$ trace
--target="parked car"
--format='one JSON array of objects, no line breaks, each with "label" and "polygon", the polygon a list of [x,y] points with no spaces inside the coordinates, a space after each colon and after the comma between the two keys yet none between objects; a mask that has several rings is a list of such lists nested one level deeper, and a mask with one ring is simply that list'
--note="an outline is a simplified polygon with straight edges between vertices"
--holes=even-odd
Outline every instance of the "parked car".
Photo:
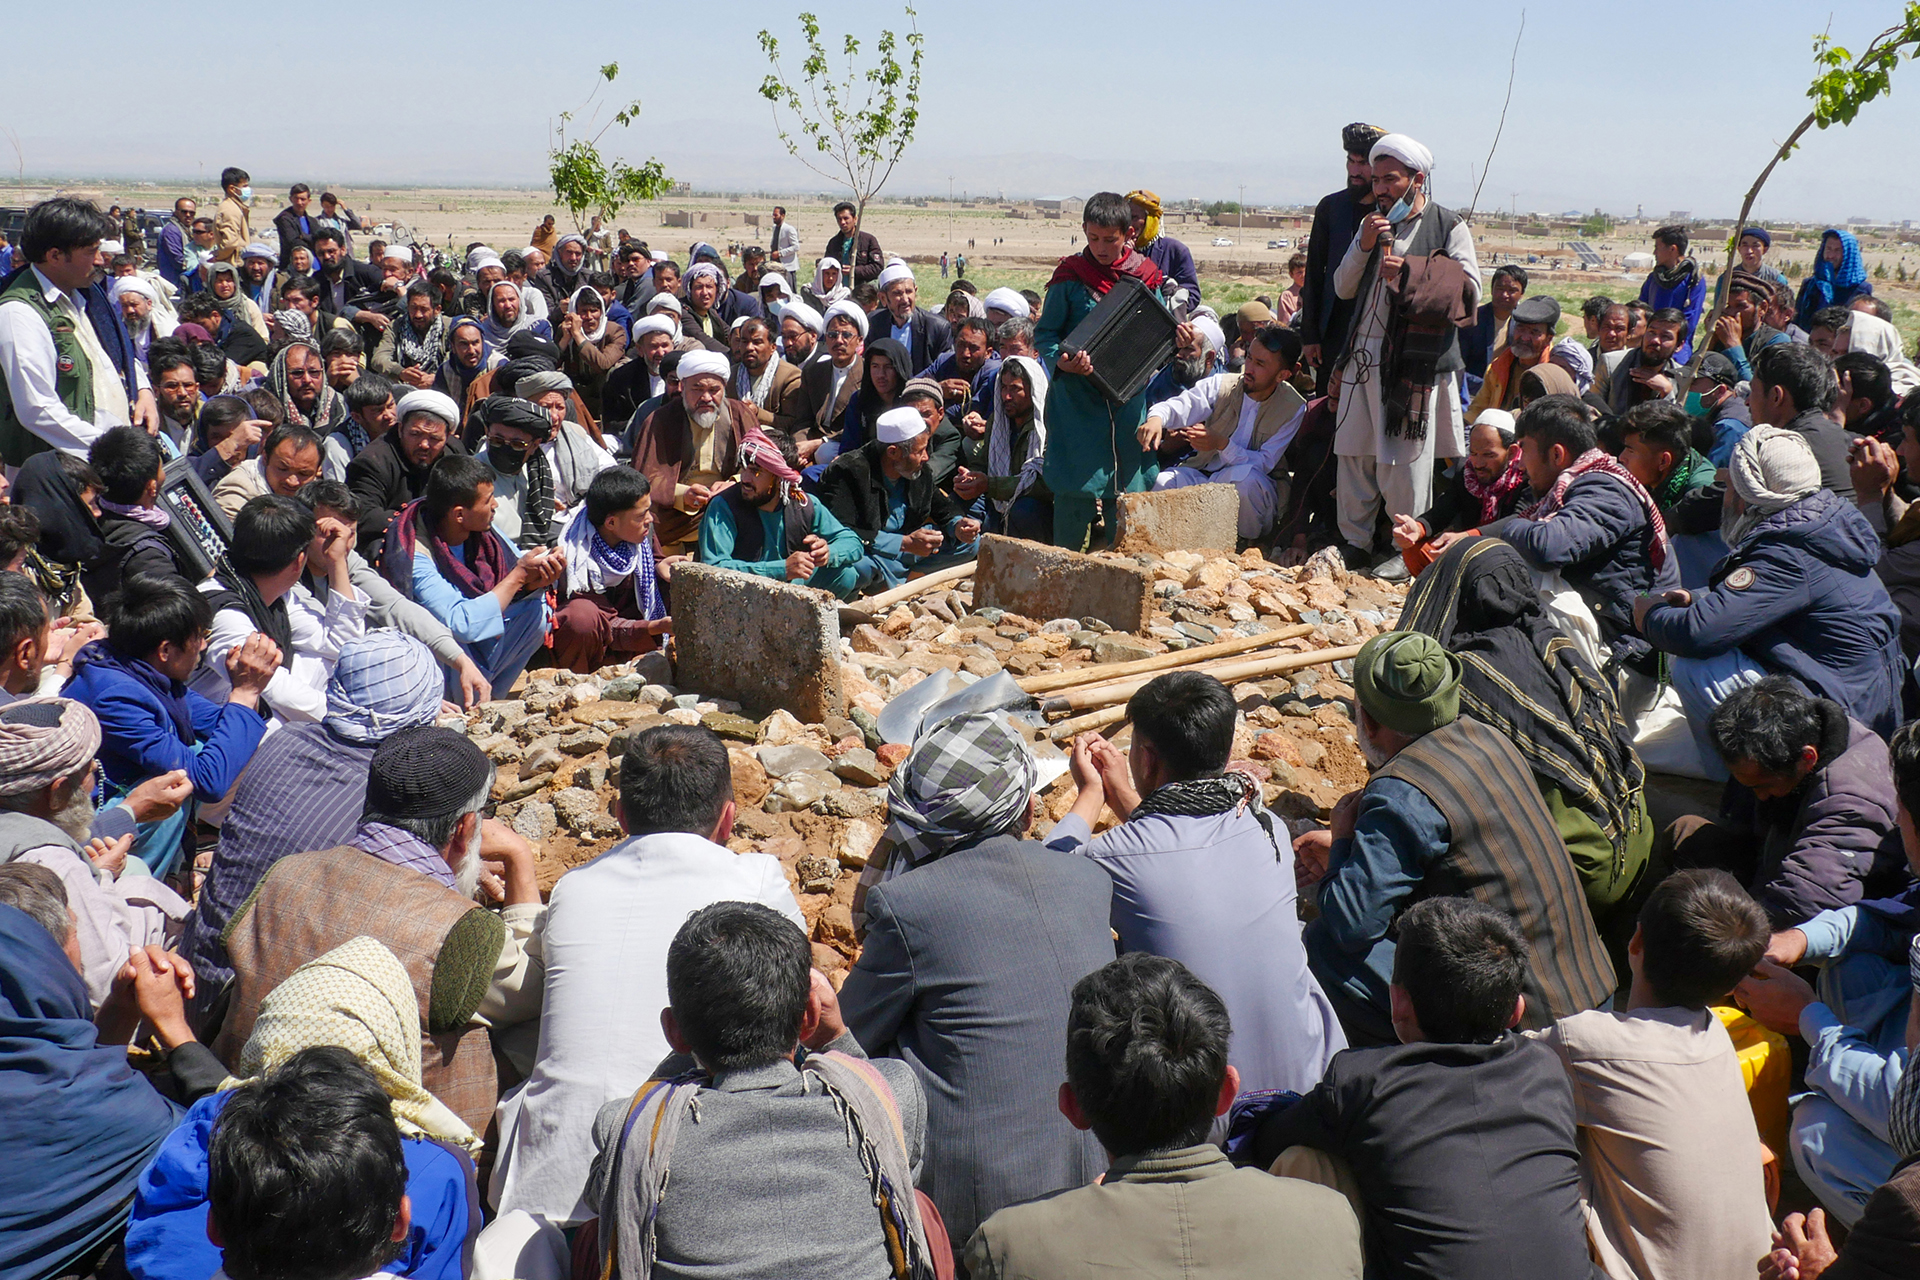
[{"label": "parked car", "polygon": [[1234,245],[1234,241],[1226,237],[1215,237],[1212,242],[1213,247],[1230,247]]},{"label": "parked car", "polygon": [[1286,250],[1292,247],[1289,239],[1282,238],[1271,240],[1267,243],[1268,250]]}]

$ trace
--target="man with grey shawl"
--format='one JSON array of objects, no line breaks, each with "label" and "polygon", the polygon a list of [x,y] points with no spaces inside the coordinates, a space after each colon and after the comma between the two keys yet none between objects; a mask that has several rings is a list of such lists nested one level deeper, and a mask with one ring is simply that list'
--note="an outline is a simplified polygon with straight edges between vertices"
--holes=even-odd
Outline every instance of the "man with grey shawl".
[{"label": "man with grey shawl", "polygon": [[724,900],[698,910],[680,927],[666,954],[668,1005],[660,1021],[674,1053],[636,1093],[602,1106],[593,1125],[597,1150],[584,1198],[598,1209],[599,1272],[610,1280],[787,1275],[927,1280],[934,1274],[932,1246],[913,1185],[925,1140],[925,1105],[911,1070],[896,1060],[869,1061],[842,1022],[832,985],[812,966],[810,942],[797,924],[763,904]]}]

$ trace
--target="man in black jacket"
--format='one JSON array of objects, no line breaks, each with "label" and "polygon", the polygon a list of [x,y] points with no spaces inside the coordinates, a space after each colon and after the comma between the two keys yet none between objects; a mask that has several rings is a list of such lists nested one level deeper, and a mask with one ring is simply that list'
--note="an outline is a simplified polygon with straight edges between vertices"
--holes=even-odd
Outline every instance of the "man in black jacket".
[{"label": "man in black jacket", "polygon": [[866,231],[858,230],[857,211],[852,203],[841,201],[833,210],[839,229],[838,233],[827,240],[823,254],[840,262],[844,271],[850,271],[853,285],[876,280],[884,264],[884,257],[876,238]]},{"label": "man in black jacket", "polygon": [[1347,186],[1323,198],[1316,207],[1307,247],[1307,264],[1299,316],[1305,363],[1316,367],[1316,395],[1325,395],[1330,374],[1345,351],[1346,332],[1355,303],[1338,299],[1331,278],[1364,217],[1374,209],[1369,152],[1386,131],[1359,122],[1344,127],[1341,137],[1346,154]]},{"label": "man in black jacket", "polygon": [[82,581],[91,599],[102,600],[128,578],[138,575],[185,576],[166,533],[153,523],[160,484],[164,476],[164,461],[158,439],[137,426],[113,427],[92,443],[87,460],[101,479],[99,527],[105,551],[100,560],[84,572]]},{"label": "man in black jacket", "polygon": [[1417,903],[1400,916],[1390,1000],[1397,1046],[1345,1050],[1333,1057],[1324,1080],[1298,1104],[1269,1114],[1255,1131],[1254,1163],[1266,1169],[1290,1147],[1303,1146],[1344,1159],[1360,1189],[1369,1273],[1396,1277],[1551,1276],[1577,1280],[1598,1276],[1588,1258],[1573,1100],[1565,1071],[1553,1049],[1511,1031],[1523,1014],[1529,944],[1509,916],[1467,898],[1435,897]]},{"label": "man in black jacket", "polygon": [[382,333],[390,322],[387,316],[377,309],[384,275],[376,266],[348,257],[342,233],[332,227],[320,226],[312,236],[318,281],[322,290],[321,310],[357,324],[365,323]]},{"label": "man in black jacket", "polygon": [[871,340],[890,337],[902,344],[909,353],[909,368],[916,373],[925,372],[952,348],[950,327],[944,318],[916,305],[917,287],[912,270],[901,262],[882,270],[878,278],[881,306],[868,315],[868,329]]},{"label": "man in black jacket", "polygon": [[311,188],[306,183],[296,183],[290,188],[289,205],[274,217],[274,226],[279,238],[278,269],[284,272],[290,269],[293,249],[302,246],[312,249],[314,235],[320,224],[308,211],[311,198]]},{"label": "man in black jacket", "polygon": [[463,454],[467,452],[458,438],[459,408],[445,393],[417,388],[403,396],[398,404],[399,425],[374,439],[347,465],[347,485],[359,504],[358,542],[361,555],[371,561],[380,554],[391,518],[404,504],[424,496],[432,467],[445,453]]},{"label": "man in black jacket", "polygon": [[879,415],[874,438],[858,450],[835,458],[821,477],[819,495],[836,518],[866,544],[867,554],[853,565],[860,587],[878,586],[882,591],[903,584],[912,569],[929,570],[974,557],[981,523],[965,515],[959,503],[936,484],[929,462],[928,426],[920,411],[904,405]]}]

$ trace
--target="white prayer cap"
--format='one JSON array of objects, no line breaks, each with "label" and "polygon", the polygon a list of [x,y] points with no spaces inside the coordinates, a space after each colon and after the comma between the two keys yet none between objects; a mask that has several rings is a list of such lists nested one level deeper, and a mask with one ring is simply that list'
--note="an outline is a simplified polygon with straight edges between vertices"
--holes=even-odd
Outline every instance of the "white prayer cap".
[{"label": "white prayer cap", "polygon": [[271,261],[277,262],[278,256],[277,251],[262,243],[255,242],[247,245],[243,250],[241,256],[243,260],[247,258],[259,258]]},{"label": "white prayer cap", "polygon": [[1517,428],[1515,416],[1511,412],[1496,408],[1489,408],[1483,410],[1473,421],[1472,426],[1488,425],[1497,431],[1503,442],[1511,442],[1516,436]]},{"label": "white prayer cap", "polygon": [[123,240],[113,239],[102,240],[99,250],[109,256],[118,256],[125,253],[125,246]]},{"label": "white prayer cap", "polygon": [[700,376],[712,376],[724,380],[730,371],[730,363],[725,355],[703,349],[684,353],[678,363],[678,376],[683,383]]},{"label": "white prayer cap", "polygon": [[489,266],[505,270],[504,264],[500,256],[491,249],[483,246],[474,250],[468,256],[466,265],[469,272],[475,273]]},{"label": "white prayer cap", "polygon": [[757,318],[749,314],[743,314],[735,318],[729,327],[730,333],[738,331],[746,322]]},{"label": "white prayer cap", "polygon": [[632,325],[632,337],[636,341],[646,334],[656,332],[672,336],[679,334],[680,328],[669,316],[653,313],[645,316]]},{"label": "white prayer cap", "polygon": [[926,431],[926,423],[919,411],[912,407],[903,406],[888,411],[880,415],[876,423],[876,438],[884,444],[898,444],[910,441]]},{"label": "white prayer cap", "polygon": [[1020,293],[1007,287],[1000,287],[989,292],[984,299],[984,305],[988,311],[999,311],[1016,318],[1025,318],[1031,315],[1031,306]]},{"label": "white prayer cap", "polygon": [[1201,335],[1208,348],[1218,357],[1225,356],[1226,342],[1222,328],[1217,322],[1206,317],[1195,317],[1189,321],[1192,328]]},{"label": "white prayer cap", "polygon": [[914,280],[913,271],[903,262],[896,262],[885,267],[876,281],[876,287],[883,291],[893,283],[902,280]]},{"label": "white prayer cap", "polygon": [[817,336],[822,334],[824,329],[824,319],[820,312],[805,303],[797,301],[787,302],[782,311],[782,319],[790,317],[796,319],[799,323]]},{"label": "white prayer cap", "polygon": [[1219,318],[1218,312],[1210,306],[1203,304],[1193,309],[1191,314],[1196,317],[1205,317],[1218,322]]},{"label": "white prayer cap", "polygon": [[864,341],[868,332],[868,324],[866,314],[849,299],[842,299],[829,307],[823,320],[823,326],[837,316],[844,316],[852,322]]},{"label": "white prayer cap", "polygon": [[1369,163],[1376,161],[1383,156],[1395,158],[1411,170],[1431,175],[1434,159],[1430,150],[1407,135],[1394,133],[1385,136],[1375,143],[1369,153]]},{"label": "white prayer cap", "polygon": [[669,310],[678,315],[684,314],[682,305],[674,295],[664,292],[657,292],[647,305],[646,310],[648,314]]},{"label": "white prayer cap", "polygon": [[153,285],[138,275],[115,278],[111,283],[110,292],[112,299],[116,301],[125,294],[137,294],[146,298],[152,302],[158,303],[158,294]]},{"label": "white prayer cap", "polygon": [[523,248],[520,252],[523,259],[534,254],[539,254],[544,257],[546,253],[536,246],[528,245]]},{"label": "white prayer cap", "polygon": [[656,263],[670,261],[670,255],[666,250],[651,249],[649,253],[650,260]]},{"label": "white prayer cap", "polygon": [[398,417],[403,423],[412,413],[423,412],[439,418],[446,423],[450,431],[458,428],[460,415],[459,407],[451,397],[444,393],[429,389],[417,388],[408,392],[399,401],[396,407]]},{"label": "white prayer cap", "polygon": [[397,244],[390,244],[385,249],[382,256],[382,260],[392,259],[411,264],[413,259],[411,247]]}]

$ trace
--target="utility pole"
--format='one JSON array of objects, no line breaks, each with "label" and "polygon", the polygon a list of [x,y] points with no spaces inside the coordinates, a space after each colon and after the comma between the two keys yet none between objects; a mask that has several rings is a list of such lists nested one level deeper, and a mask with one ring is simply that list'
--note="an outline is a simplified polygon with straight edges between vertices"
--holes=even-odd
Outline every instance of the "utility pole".
[{"label": "utility pole", "polygon": [[1238,189],[1240,198],[1238,202],[1239,210],[1238,214],[1239,222],[1237,238],[1244,238],[1244,196],[1245,184],[1240,184]]},{"label": "utility pole", "polygon": [[954,206],[954,177],[950,174],[949,211],[949,244],[953,244]]}]

